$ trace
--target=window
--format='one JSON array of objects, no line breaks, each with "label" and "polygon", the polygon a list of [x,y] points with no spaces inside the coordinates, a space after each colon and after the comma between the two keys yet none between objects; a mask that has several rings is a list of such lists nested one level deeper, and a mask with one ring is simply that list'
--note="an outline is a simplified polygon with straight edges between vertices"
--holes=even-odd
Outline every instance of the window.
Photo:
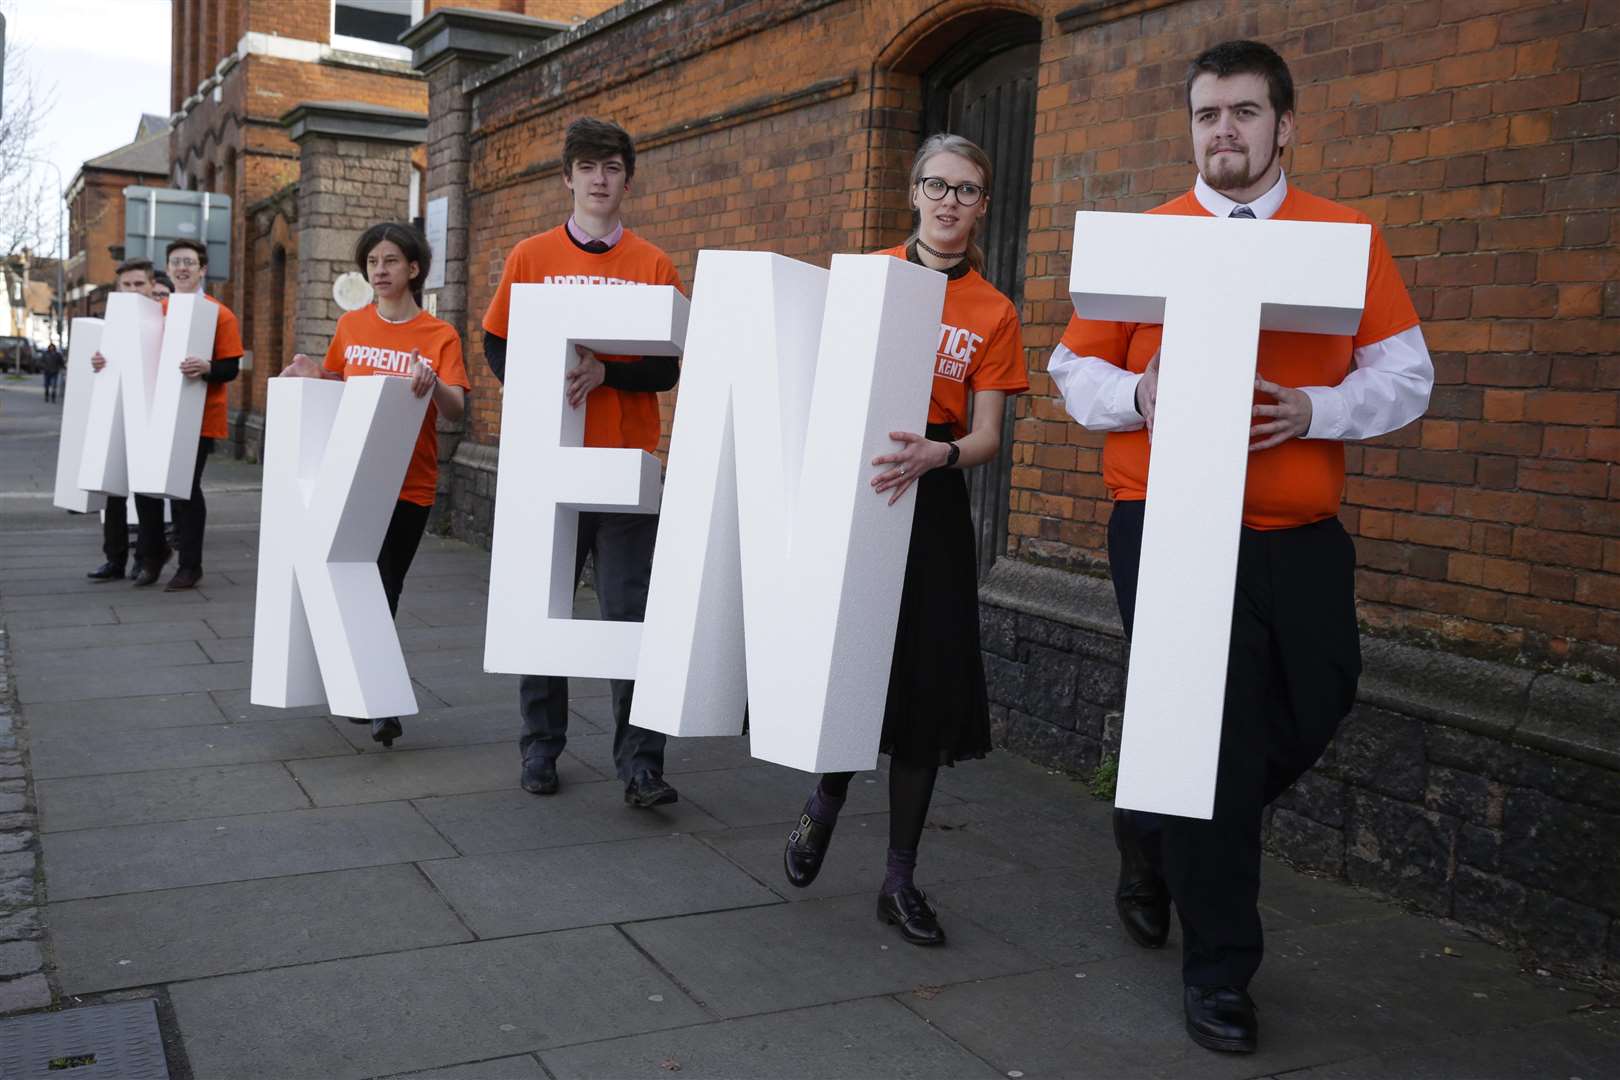
[{"label": "window", "polygon": [[424,0],[333,0],[331,42],[334,48],[405,60],[410,59],[410,49],[398,43],[398,36],[423,17]]}]

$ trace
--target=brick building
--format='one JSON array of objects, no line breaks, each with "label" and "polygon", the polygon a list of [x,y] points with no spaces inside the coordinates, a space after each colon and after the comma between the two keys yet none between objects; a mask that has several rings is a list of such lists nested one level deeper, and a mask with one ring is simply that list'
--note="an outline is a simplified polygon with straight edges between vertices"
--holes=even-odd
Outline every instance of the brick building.
[{"label": "brick building", "polygon": [[1285,159],[1291,182],[1359,207],[1383,226],[1423,318],[1438,377],[1429,415],[1396,434],[1351,448],[1343,520],[1357,542],[1366,670],[1360,704],[1325,760],[1268,819],[1273,849],[1590,970],[1620,961],[1620,784],[1620,255],[1620,9],[1601,0],[1327,0],[1257,5],[1231,0],[628,0],[568,32],[542,38],[529,21],[439,12],[406,35],[429,82],[428,197],[448,199],[450,228],[438,313],[463,327],[476,391],[448,480],[454,532],[488,542],[500,400],[480,358],[478,322],[513,243],[562,219],[570,203],[559,178],[561,130],[577,114],[612,116],[638,136],[640,155],[628,219],[671,253],[688,281],[701,247],[761,247],[823,264],[833,252],[877,249],[906,235],[905,169],[924,134],[950,127],[985,142],[998,163],[990,275],[1022,305],[1032,391],[1015,402],[1004,459],[975,478],[986,652],[999,740],[1039,759],[1087,770],[1117,744],[1125,651],[1104,570],[1108,503],[1099,472],[1100,439],[1068,422],[1044,372],[1069,313],[1066,285],[1074,210],[1143,210],[1187,189],[1192,177],[1182,77],[1186,60],[1209,43],[1242,35],[1272,42],[1291,61],[1299,87],[1300,144]]},{"label": "brick building", "polygon": [[115,267],[122,260],[125,235],[125,203],[123,192],[127,186],[168,186],[169,124],[164,117],[146,115],[141,118],[132,142],[84,163],[69,184],[66,196],[69,213],[69,258],[65,269],[66,317],[87,316],[100,317],[104,312],[107,292],[111,291]]}]

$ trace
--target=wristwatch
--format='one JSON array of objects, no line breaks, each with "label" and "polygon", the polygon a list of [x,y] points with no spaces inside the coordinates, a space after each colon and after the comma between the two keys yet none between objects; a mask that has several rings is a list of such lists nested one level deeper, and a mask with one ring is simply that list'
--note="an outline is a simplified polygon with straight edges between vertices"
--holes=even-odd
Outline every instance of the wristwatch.
[{"label": "wristwatch", "polygon": [[945,467],[950,468],[955,467],[960,456],[960,448],[956,442],[952,441],[947,443],[948,451]]}]

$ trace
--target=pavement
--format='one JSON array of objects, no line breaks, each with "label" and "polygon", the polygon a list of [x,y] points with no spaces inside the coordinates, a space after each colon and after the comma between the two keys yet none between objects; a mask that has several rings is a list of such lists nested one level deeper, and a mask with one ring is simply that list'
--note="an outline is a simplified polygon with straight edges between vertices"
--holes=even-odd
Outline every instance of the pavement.
[{"label": "pavement", "polygon": [[1411,915],[1365,892],[1268,864],[1262,897],[1269,956],[1252,988],[1261,1009],[1261,1052],[1219,1056],[1192,1045],[1182,1030],[1178,950],[1141,951],[1115,925],[1109,808],[1076,781],[1003,752],[943,773],[917,871],[951,937],[945,949],[911,948],[873,916],[888,829],[881,772],[857,779],[821,880],[804,892],[785,884],[779,852],[812,782],[806,775],[749,759],[745,738],[671,740],[667,768],[681,802],[653,812],[626,808],[613,773],[606,684],[576,681],[561,794],[537,798],[518,789],[516,678],[481,673],[488,553],[429,536],[408,580],[397,624],[422,707],[391,751],[319,707],[281,711],[248,704],[257,514],[256,469],[218,457],[209,465],[210,517],[202,586],[183,595],[84,580],[100,559],[98,521],[52,509],[56,414],[36,385],[0,381],[0,607],[38,817],[37,848],[43,862],[45,955],[61,1007],[134,997],[156,998],[175,1078],[300,1078],[845,1077],[1595,1077],[1620,1075],[1620,1017],[1579,986],[1521,969],[1517,959],[1452,925]]}]

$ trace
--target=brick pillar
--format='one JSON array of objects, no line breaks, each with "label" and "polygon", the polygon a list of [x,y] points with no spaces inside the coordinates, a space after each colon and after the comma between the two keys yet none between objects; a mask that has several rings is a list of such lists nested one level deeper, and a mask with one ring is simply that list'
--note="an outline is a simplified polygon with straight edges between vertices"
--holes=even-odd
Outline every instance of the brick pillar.
[{"label": "brick pillar", "polygon": [[411,171],[410,152],[426,138],[427,120],[419,114],[350,102],[308,102],[295,107],[280,119],[301,152],[297,199],[298,255],[295,351],[322,357],[342,313],[331,296],[336,276],[354,268],[354,246],[365,227],[382,220],[407,221]]},{"label": "brick pillar", "polygon": [[[472,108],[462,84],[471,75],[567,28],[569,24],[496,12],[449,8],[435,11],[400,37],[413,50],[412,65],[427,76],[429,85],[426,201],[445,199],[447,227],[442,249],[435,247],[434,258],[443,266],[443,285],[432,292],[435,313],[460,331],[475,393],[495,394],[497,387],[482,358],[479,313],[468,310],[468,191],[470,179]],[[466,447],[465,461],[455,460],[465,428],[463,423],[451,424],[441,418],[439,423],[440,483],[433,528],[473,538],[487,537],[489,482],[479,483],[477,474],[494,470],[493,448]],[[476,504],[479,509],[460,516],[476,520],[458,529],[451,508]]]}]

